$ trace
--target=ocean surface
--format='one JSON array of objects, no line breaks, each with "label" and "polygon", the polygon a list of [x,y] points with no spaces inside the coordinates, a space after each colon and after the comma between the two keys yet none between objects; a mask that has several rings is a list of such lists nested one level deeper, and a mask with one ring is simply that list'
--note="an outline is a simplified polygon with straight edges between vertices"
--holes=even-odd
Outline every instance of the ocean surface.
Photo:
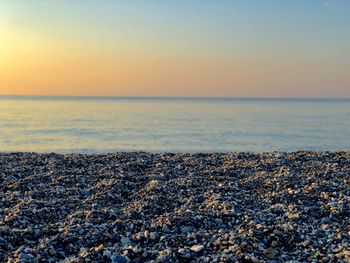
[{"label": "ocean surface", "polygon": [[120,151],[185,152],[208,152],[247,151],[257,152],[264,151],[327,150],[350,150],[350,100],[268,99],[225,99],[189,98],[89,98],[77,97],[73,98],[61,97],[0,97],[0,152],[30,151],[67,153],[71,152],[86,153],[100,153]]}]

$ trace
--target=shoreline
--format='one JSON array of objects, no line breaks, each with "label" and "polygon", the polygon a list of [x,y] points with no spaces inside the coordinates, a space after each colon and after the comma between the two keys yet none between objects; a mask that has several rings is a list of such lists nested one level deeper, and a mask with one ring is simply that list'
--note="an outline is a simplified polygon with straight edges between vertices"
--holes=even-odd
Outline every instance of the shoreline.
[{"label": "shoreline", "polygon": [[216,153],[167,153],[123,152],[104,154],[0,153],[0,262],[55,262],[59,261],[72,262],[178,262],[226,262],[245,261],[252,262],[319,261],[328,262],[332,261],[345,262],[350,260],[350,229],[348,221],[350,214],[350,151],[299,151],[295,152],[275,152],[253,153],[244,152]]}]

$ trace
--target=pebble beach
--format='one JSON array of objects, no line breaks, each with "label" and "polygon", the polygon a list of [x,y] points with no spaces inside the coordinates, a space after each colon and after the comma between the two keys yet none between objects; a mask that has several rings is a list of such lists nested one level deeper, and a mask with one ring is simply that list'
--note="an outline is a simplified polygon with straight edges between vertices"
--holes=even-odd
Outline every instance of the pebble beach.
[{"label": "pebble beach", "polygon": [[0,262],[242,262],[350,262],[350,152],[300,152],[232,153],[154,153],[133,152],[98,155],[70,154],[6,153],[0,154]]}]

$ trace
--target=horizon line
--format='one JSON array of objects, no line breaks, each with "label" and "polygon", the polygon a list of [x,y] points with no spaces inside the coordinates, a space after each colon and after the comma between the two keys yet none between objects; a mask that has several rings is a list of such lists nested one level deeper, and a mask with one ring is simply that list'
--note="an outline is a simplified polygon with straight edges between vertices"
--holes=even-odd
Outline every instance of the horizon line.
[{"label": "horizon line", "polygon": [[67,98],[76,99],[181,99],[188,100],[192,99],[199,100],[203,99],[204,100],[214,99],[221,100],[350,100],[350,97],[346,97],[342,98],[338,97],[234,97],[228,96],[230,97],[214,96],[107,96],[99,95],[95,96],[89,95],[10,95],[6,94],[4,95],[0,94],[0,98],[52,98],[63,99]]}]

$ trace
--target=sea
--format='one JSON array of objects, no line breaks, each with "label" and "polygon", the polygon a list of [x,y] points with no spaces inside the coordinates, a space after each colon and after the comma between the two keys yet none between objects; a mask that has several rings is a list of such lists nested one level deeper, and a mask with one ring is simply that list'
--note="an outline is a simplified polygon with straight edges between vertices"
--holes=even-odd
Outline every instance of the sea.
[{"label": "sea", "polygon": [[0,152],[21,152],[98,153],[134,151],[159,152],[236,152],[247,151],[251,152],[308,150],[317,151],[331,151],[350,150],[350,100],[346,99],[249,99],[227,98],[172,98],[88,97],[31,97],[1,96],[0,101]]}]

